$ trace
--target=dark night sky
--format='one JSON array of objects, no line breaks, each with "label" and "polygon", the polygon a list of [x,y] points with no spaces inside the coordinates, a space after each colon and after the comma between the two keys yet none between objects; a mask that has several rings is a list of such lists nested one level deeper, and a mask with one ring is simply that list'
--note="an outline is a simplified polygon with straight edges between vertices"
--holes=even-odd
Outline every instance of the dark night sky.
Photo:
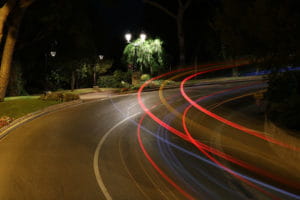
[{"label": "dark night sky", "polygon": [[98,43],[98,53],[108,54],[110,56],[120,56],[122,45],[125,45],[124,34],[129,31],[134,33],[136,30],[141,29],[141,25],[143,21],[143,15],[144,7],[143,3],[139,0],[124,0],[113,3],[110,1],[105,1],[93,0],[92,16],[94,27],[95,32],[98,36],[96,35]]},{"label": "dark night sky", "polygon": [[[98,53],[102,53],[114,57],[120,57],[125,43],[124,38],[124,34],[129,31],[134,34],[134,37],[138,37],[139,33],[142,31],[146,32],[149,37],[159,37],[164,41],[167,52],[176,60],[177,54],[177,39],[176,24],[175,20],[156,8],[146,4],[143,4],[141,0],[118,0],[114,1],[104,0],[92,0],[92,11],[91,15],[95,25],[94,30],[97,35],[98,47]],[[187,52],[189,47],[189,43],[194,44],[200,44],[203,42],[195,41],[194,38],[205,37],[205,34],[210,34],[205,30],[209,28],[206,26],[210,13],[208,5],[204,0],[194,0],[191,7],[187,10],[185,21]],[[177,1],[171,0],[158,1],[159,2],[172,11],[176,13]]]},{"label": "dark night sky", "polygon": [[[73,2],[79,5],[81,15],[87,13],[87,17],[90,21],[87,27],[91,26],[91,31],[92,39],[96,47],[97,54],[103,54],[107,58],[111,58],[118,62],[122,56],[122,52],[126,44],[124,37],[125,32],[131,32],[136,39],[142,31],[146,33],[148,37],[155,38],[160,38],[164,43],[164,47],[167,53],[171,63],[175,64],[178,60],[178,45],[176,21],[172,18],[160,10],[142,2],[142,0],[88,0],[83,3],[79,0],[68,0],[64,1],[58,0],[47,0],[43,1],[37,1],[26,14],[24,25],[20,35],[20,40],[27,41],[33,41],[40,32],[47,35],[38,45],[43,46],[47,43],[57,39],[55,34],[50,34],[53,29],[49,28],[56,23],[46,24],[43,20],[49,15],[55,16],[55,11],[62,19],[65,14],[64,7],[69,2]],[[189,60],[193,60],[195,54],[203,55],[203,59],[209,60],[202,48],[207,40],[211,33],[207,24],[212,14],[207,3],[213,1],[201,0],[194,0],[192,4],[185,14],[185,26],[186,50]],[[78,23],[76,19],[78,10],[73,10],[74,20],[68,21],[57,32],[62,40],[66,38],[62,33],[65,32],[70,32],[68,27],[75,24],[85,23],[85,19]],[[175,13],[177,8],[177,1],[173,0],[163,0],[165,1],[156,0]],[[64,42],[58,41],[58,46]],[[84,9],[88,12],[81,13]],[[68,48],[71,51],[75,48]],[[45,49],[49,47],[42,47]]]}]

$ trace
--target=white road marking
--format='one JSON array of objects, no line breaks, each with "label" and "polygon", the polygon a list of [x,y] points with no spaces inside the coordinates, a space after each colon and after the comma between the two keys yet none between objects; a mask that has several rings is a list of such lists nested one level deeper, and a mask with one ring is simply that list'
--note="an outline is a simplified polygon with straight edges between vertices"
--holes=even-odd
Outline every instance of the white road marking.
[{"label": "white road marking", "polygon": [[99,187],[103,193],[106,199],[107,200],[112,200],[112,198],[109,193],[107,189],[104,184],[100,171],[99,164],[99,156],[101,148],[106,140],[110,133],[120,125],[125,122],[129,119],[134,117],[141,113],[139,112],[127,117],[113,126],[113,127],[106,132],[99,142],[95,151],[94,156],[93,164],[95,176]]}]

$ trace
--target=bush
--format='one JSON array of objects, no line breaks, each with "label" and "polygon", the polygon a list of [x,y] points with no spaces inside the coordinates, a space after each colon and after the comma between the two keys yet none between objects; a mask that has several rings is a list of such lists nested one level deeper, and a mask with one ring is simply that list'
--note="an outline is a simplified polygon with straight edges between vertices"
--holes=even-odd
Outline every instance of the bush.
[{"label": "bush", "polygon": [[300,120],[300,72],[289,72],[287,73],[283,73],[275,77],[272,77],[269,82],[269,87],[266,95],[268,103],[267,106],[267,117],[273,122],[281,127],[299,131],[300,129],[299,118]]},{"label": "bush", "polygon": [[0,118],[0,128],[1,128],[11,123],[14,119],[8,116],[3,116],[1,117]]},{"label": "bush", "polygon": [[68,93],[64,93],[63,96],[63,101],[66,102],[73,101],[74,100],[78,100],[79,99],[79,95],[78,94]]},{"label": "bush", "polygon": [[68,93],[58,92],[54,92],[48,91],[50,92],[47,92],[40,97],[41,100],[47,101],[51,101],[66,102],[79,99],[79,95],[78,94]]},{"label": "bush", "polygon": [[132,73],[128,71],[129,72],[124,72],[119,70],[115,70],[117,71],[114,71],[113,76],[114,76],[116,80],[123,81],[129,83],[131,82],[131,77]]},{"label": "bush", "polygon": [[143,81],[147,81],[152,77],[148,74],[142,74],[140,78],[142,82]]},{"label": "bush", "polygon": [[111,75],[106,75],[108,76],[102,76],[98,78],[97,84],[99,87],[110,88],[117,88],[121,87],[121,81],[116,79],[115,77]]},{"label": "bush", "polygon": [[49,91],[47,92],[40,97],[41,100],[50,101],[57,101],[62,102],[63,100],[63,92],[53,92]]},{"label": "bush", "polygon": [[177,83],[175,81],[171,80],[166,80],[166,83],[164,84],[169,85],[175,85]]},{"label": "bush", "polygon": [[100,76],[98,79],[97,84],[99,87],[112,88],[116,88],[129,87],[129,82],[131,82],[131,73],[129,72],[123,72],[119,70],[117,70],[112,74],[114,75]]}]

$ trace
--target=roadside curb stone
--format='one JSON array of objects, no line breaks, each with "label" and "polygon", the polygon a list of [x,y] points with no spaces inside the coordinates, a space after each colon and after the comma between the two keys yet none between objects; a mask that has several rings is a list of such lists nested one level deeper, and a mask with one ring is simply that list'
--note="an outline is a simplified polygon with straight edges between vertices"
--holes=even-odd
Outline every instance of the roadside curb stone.
[{"label": "roadside curb stone", "polygon": [[78,100],[67,102],[62,103],[50,106],[45,108],[28,114],[15,120],[11,123],[1,128],[0,129],[0,139],[1,139],[6,136],[9,132],[20,125],[21,125],[34,119],[43,115],[68,108],[74,106],[76,106],[84,103],[83,102],[80,98],[80,100]]}]

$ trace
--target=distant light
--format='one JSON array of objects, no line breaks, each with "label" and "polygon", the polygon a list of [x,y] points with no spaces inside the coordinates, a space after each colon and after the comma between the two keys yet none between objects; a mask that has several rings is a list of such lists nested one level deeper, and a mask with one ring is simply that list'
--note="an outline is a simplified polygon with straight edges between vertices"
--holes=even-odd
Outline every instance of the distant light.
[{"label": "distant light", "polygon": [[56,51],[51,51],[50,54],[53,58],[54,57],[56,56]]},{"label": "distant light", "polygon": [[103,60],[104,56],[105,55],[99,55],[99,59],[102,60]]},{"label": "distant light", "polygon": [[132,35],[130,33],[126,33],[128,34],[125,34],[125,38],[128,43],[130,43],[131,39],[132,39]]},{"label": "distant light", "polygon": [[145,41],[147,36],[146,35],[145,33],[141,33],[140,36],[141,41],[144,42]]}]

